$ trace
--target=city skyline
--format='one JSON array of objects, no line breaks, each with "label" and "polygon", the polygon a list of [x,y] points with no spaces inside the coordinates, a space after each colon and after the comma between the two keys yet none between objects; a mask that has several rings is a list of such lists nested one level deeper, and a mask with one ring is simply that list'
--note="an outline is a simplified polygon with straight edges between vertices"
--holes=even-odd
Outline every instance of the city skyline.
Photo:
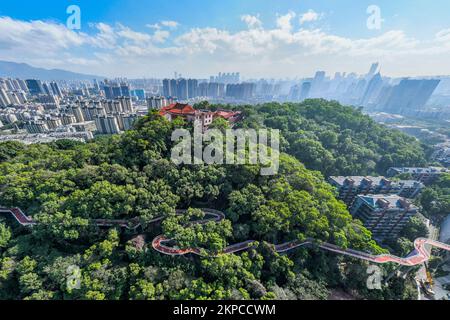
[{"label": "city skyline", "polygon": [[[398,1],[394,4],[384,1],[361,1],[356,5],[346,6],[344,1],[338,5],[325,1],[284,1],[278,4],[251,0],[243,4],[236,1],[219,2],[191,1],[181,4],[175,1],[154,1],[144,4],[137,4],[130,1],[78,1],[46,5],[47,1],[22,5],[6,2],[0,9],[0,60],[24,62],[37,67],[65,69],[71,71],[111,77],[125,76],[131,78],[154,77],[170,77],[175,72],[195,78],[205,78],[212,74],[239,71],[248,78],[263,78],[310,77],[318,70],[324,70],[329,74],[345,71],[363,74],[373,61],[379,61],[383,67],[383,74],[394,77],[443,75],[450,74],[450,66],[448,62],[450,26],[444,14],[450,5],[437,0],[431,4],[421,1]],[[81,30],[69,30],[66,26],[67,15],[66,10],[69,5],[78,5],[81,11]],[[374,4],[380,9],[380,28],[371,28],[366,24],[374,12],[367,9]]]}]

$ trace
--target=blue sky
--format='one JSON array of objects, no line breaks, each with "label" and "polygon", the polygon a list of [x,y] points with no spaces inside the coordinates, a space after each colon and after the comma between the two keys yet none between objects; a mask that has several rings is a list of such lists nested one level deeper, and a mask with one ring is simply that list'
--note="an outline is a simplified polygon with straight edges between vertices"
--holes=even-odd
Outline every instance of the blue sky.
[{"label": "blue sky", "polygon": [[[177,71],[187,76],[203,77],[222,71],[240,71],[248,77],[296,77],[311,76],[315,70],[324,70],[330,73],[341,71],[362,73],[368,69],[371,62],[379,61],[385,74],[392,76],[450,74],[450,63],[448,58],[450,51],[450,2],[446,0],[398,0],[394,1],[380,0],[220,0],[120,0],[42,0],[38,1],[3,1],[0,5],[0,59],[22,62],[49,68],[53,67],[108,76],[150,77],[155,76],[161,77],[170,75]],[[75,4],[81,8],[81,30],[70,30],[65,27],[67,17],[66,8]],[[369,29],[366,23],[369,17],[367,7],[374,4],[380,8],[382,23],[380,29]]]}]

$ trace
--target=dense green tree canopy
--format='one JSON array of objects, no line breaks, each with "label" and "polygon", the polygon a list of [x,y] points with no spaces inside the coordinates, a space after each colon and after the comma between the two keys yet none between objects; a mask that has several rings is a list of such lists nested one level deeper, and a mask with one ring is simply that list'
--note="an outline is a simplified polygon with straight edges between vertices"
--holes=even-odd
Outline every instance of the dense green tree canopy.
[{"label": "dense green tree canopy", "polygon": [[[240,107],[246,119],[237,126],[253,128],[269,127],[282,129],[282,150],[279,174],[272,176],[261,176],[259,165],[175,165],[169,158],[172,147],[171,134],[174,128],[191,128],[181,120],[170,122],[153,112],[137,122],[135,129],[120,135],[99,138],[85,144],[64,141],[48,144],[24,145],[17,143],[0,143],[0,206],[20,207],[41,224],[31,228],[19,227],[10,216],[0,216],[0,299],[246,299],[325,299],[332,288],[342,288],[365,297],[375,297],[365,289],[367,263],[304,247],[287,255],[276,254],[272,244],[312,237],[342,246],[374,253],[383,252],[360,222],[353,220],[345,205],[336,199],[332,187],[325,182],[324,175],[383,173],[390,165],[418,165],[424,162],[422,149],[413,139],[377,125],[358,111],[332,102],[309,100],[302,104],[269,104],[252,107]],[[210,253],[219,253],[228,245],[249,239],[256,240],[259,244],[238,255],[221,255],[206,257],[167,257],[151,249],[151,240],[161,233],[174,241],[174,245],[184,248],[199,247]],[[140,222],[140,229],[98,228],[91,219],[126,219]],[[194,222],[204,217],[199,207],[211,207],[225,212],[227,218],[219,223],[198,224]],[[391,289],[387,288],[375,298],[393,297]],[[213,125],[222,130],[228,128],[223,121],[216,121]],[[150,223],[157,217],[164,217],[162,223]],[[191,209],[182,214],[176,214],[176,209]]]}]

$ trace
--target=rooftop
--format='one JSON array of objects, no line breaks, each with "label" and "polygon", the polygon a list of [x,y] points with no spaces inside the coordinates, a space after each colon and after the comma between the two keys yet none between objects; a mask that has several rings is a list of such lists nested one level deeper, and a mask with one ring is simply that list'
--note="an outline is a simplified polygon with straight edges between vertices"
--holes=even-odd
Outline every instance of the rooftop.
[{"label": "rooftop", "polygon": [[396,209],[394,208],[403,209],[414,209],[418,210],[419,209],[406,199],[396,195],[368,195],[366,196],[358,196],[358,198],[362,200],[374,209]]},{"label": "rooftop", "polygon": [[187,104],[175,103],[165,107],[163,107],[160,112],[161,115],[164,115],[168,113],[178,115],[195,115],[196,111],[193,107]]},{"label": "rooftop", "polygon": [[394,167],[389,170],[393,170],[399,173],[414,173],[412,174],[419,173],[419,174],[426,173],[443,173],[450,172],[450,170],[443,167],[430,167],[426,168],[414,167],[404,167],[402,168],[398,167]]},{"label": "rooftop", "polygon": [[388,185],[404,187],[412,187],[419,186],[423,183],[413,180],[409,180],[393,181],[386,178],[382,176],[378,177],[366,176],[333,176],[329,178],[335,183],[340,186],[349,185],[361,186],[368,185],[378,186],[383,185]]}]

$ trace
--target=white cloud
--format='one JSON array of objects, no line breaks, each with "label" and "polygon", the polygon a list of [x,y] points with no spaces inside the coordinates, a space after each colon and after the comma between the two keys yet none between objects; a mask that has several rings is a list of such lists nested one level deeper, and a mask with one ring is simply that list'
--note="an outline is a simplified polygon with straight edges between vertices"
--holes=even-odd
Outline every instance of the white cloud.
[{"label": "white cloud", "polygon": [[[89,29],[78,32],[67,29],[64,25],[53,22],[16,20],[8,17],[0,17],[0,59],[25,62],[44,67],[63,67],[70,70],[116,76],[143,76],[149,73],[158,76],[166,76],[174,70],[195,75],[205,75],[223,69],[238,70],[249,75],[270,76],[291,76],[300,74],[311,73],[316,69],[337,69],[353,71],[356,65],[365,69],[370,62],[376,60],[389,65],[382,69],[390,73],[400,72],[394,63],[401,63],[402,70],[406,70],[409,62],[412,73],[416,70],[415,66],[420,59],[427,62],[428,73],[450,72],[449,63],[437,63],[444,61],[450,52],[450,29],[444,29],[437,33],[427,41],[420,41],[400,30],[391,30],[375,37],[363,38],[352,38],[340,36],[317,28],[307,29],[294,25],[293,20],[297,15],[292,11],[276,17],[276,26],[265,29],[258,15],[245,15],[240,18],[248,27],[234,32],[214,27],[194,28],[175,37],[169,31],[179,24],[173,21],[160,22],[148,32],[138,31],[121,24],[110,25],[105,23],[92,24]],[[301,21],[305,14],[299,16]]]},{"label": "white cloud", "polygon": [[170,32],[163,30],[156,30],[152,38],[155,42],[162,43],[166,41],[170,36]]},{"label": "white cloud", "polygon": [[165,20],[167,21],[162,21],[160,22],[162,26],[164,26],[172,29],[176,29],[179,25],[179,23],[175,21]]},{"label": "white cloud", "polygon": [[119,29],[116,34],[120,37],[136,42],[146,42],[151,40],[153,38],[148,34],[134,31],[131,29],[122,25],[119,25]]},{"label": "white cloud", "polygon": [[318,13],[311,9],[306,12],[300,15],[300,19],[299,20],[300,24],[304,24],[304,23],[316,21],[320,19],[321,16],[322,15]]},{"label": "white cloud", "polygon": [[286,31],[290,31],[292,29],[291,20],[296,17],[296,13],[292,11],[291,11],[286,14],[287,15],[282,15],[277,18],[277,26],[281,29]]},{"label": "white cloud", "polygon": [[153,29],[161,29],[161,25],[157,23],[155,24],[146,24],[146,27]]},{"label": "white cloud", "polygon": [[38,45],[41,43],[45,43],[46,47],[49,51],[68,48],[73,45],[78,46],[84,44],[88,41],[88,37],[84,34],[71,31],[61,24],[43,22],[38,20],[29,22],[25,21],[11,19],[10,17],[0,17],[0,48],[3,49],[28,50],[32,52],[42,51],[44,49]]},{"label": "white cloud", "polygon": [[241,15],[241,21],[245,22],[249,28],[260,28],[262,27],[262,23],[258,16],[247,15],[243,15],[242,17]]},{"label": "white cloud", "polygon": [[448,43],[450,43],[450,28],[448,29],[444,29],[436,33],[435,39],[439,42]]},{"label": "white cloud", "polygon": [[153,29],[159,30],[163,28],[164,27],[171,29],[177,29],[180,24],[176,21],[169,20],[165,20],[163,21],[158,22],[160,23],[151,24],[147,24],[146,27]]}]

